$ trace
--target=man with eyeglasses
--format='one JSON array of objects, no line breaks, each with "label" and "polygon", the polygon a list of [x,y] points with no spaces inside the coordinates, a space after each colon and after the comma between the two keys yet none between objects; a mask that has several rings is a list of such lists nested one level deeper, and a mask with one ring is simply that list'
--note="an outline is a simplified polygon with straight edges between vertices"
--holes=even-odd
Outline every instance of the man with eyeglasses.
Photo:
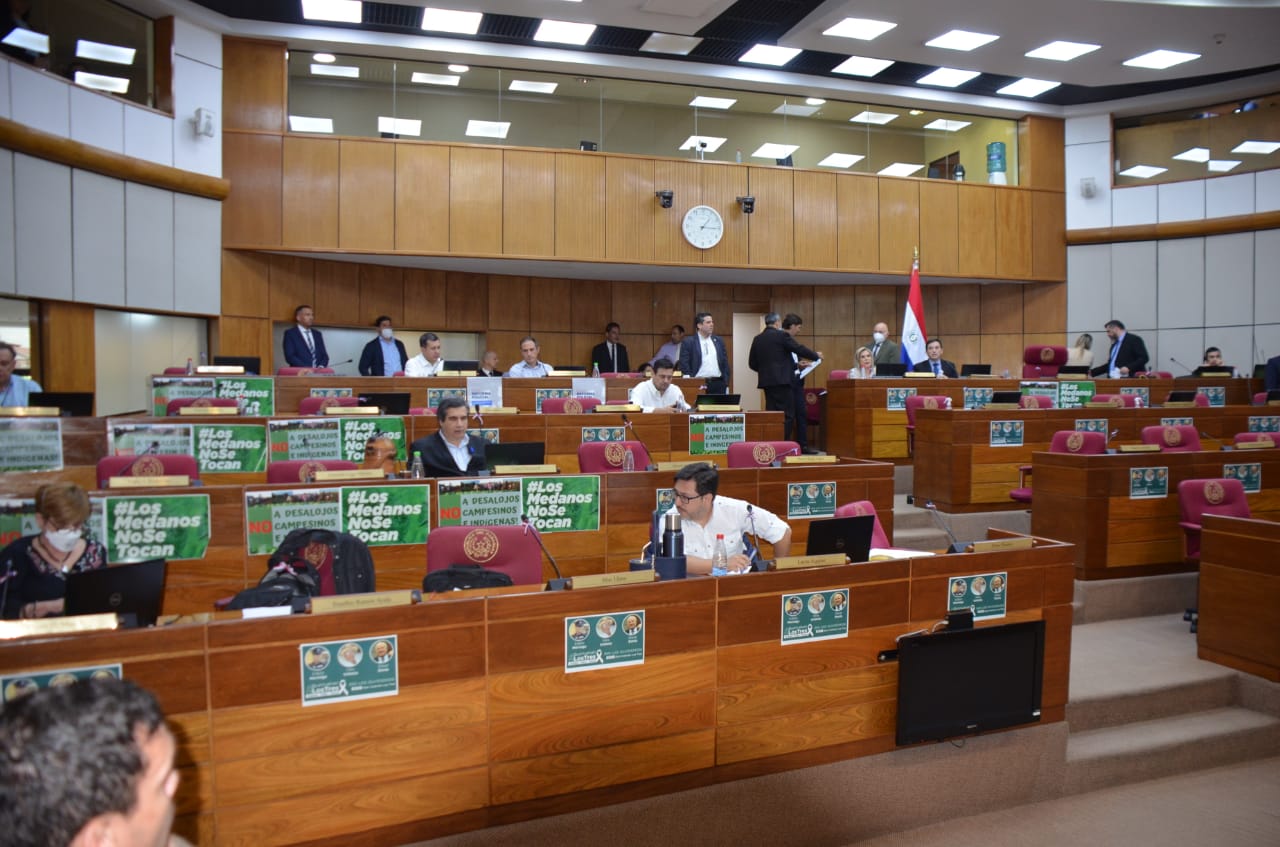
[{"label": "man with eyeglasses", "polygon": [[681,516],[688,573],[710,574],[717,533],[723,534],[728,558],[728,571],[741,573],[751,569],[751,558],[746,549],[743,536],[745,532],[771,542],[775,556],[790,555],[792,529],[786,523],[771,512],[738,499],[718,495],[718,471],[707,463],[694,463],[685,466],[674,475],[675,511]]}]

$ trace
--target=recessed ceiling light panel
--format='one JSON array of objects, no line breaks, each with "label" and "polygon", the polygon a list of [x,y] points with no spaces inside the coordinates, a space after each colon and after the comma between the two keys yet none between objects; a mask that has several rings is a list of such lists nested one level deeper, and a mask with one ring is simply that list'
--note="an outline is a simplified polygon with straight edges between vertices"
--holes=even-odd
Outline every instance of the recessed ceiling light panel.
[{"label": "recessed ceiling light panel", "polygon": [[826,100],[821,98],[813,97],[808,97],[805,101],[806,105],[815,106],[820,106],[825,104]]},{"label": "recessed ceiling light panel", "polygon": [[925,46],[961,51],[970,51],[999,39],[999,35],[972,32],[958,29],[952,30],[927,42]]},{"label": "recessed ceiling light panel", "polygon": [[851,56],[831,70],[836,73],[866,77],[873,77],[892,65],[894,61],[875,58],[855,56]]},{"label": "recessed ceiling light panel", "polygon": [[362,22],[362,3],[357,0],[302,0],[302,7],[303,17],[308,20],[318,20],[358,24]]},{"label": "recessed ceiling light panel", "polygon": [[850,122],[868,124],[882,125],[887,124],[901,116],[896,113],[884,113],[866,110],[850,118]]},{"label": "recessed ceiling light panel", "polygon": [[347,78],[359,78],[360,70],[357,66],[347,66],[316,64],[310,65],[310,72],[314,75]]},{"label": "recessed ceiling light panel", "polygon": [[824,31],[823,34],[829,36],[851,38],[867,41],[872,40],[897,26],[897,24],[873,19],[848,17]]},{"label": "recessed ceiling light panel", "polygon": [[421,127],[422,121],[417,119],[404,119],[385,116],[378,116],[377,123],[379,133],[391,134],[416,137],[421,135]]},{"label": "recessed ceiling light panel", "polygon": [[1264,155],[1268,155],[1280,148],[1280,143],[1254,140],[1246,140],[1231,150],[1234,153]]},{"label": "recessed ceiling light panel", "polygon": [[1230,171],[1242,163],[1238,160],[1209,160],[1207,164],[1207,170],[1210,172],[1216,172],[1220,173]]},{"label": "recessed ceiling light panel", "polygon": [[446,86],[450,86],[457,87],[460,83],[461,77],[453,74],[436,74],[421,72],[413,72],[411,76],[411,82],[419,84]]},{"label": "recessed ceiling light panel", "polygon": [[1125,176],[1143,179],[1147,179],[1166,172],[1168,168],[1146,165],[1136,165],[1119,172],[1119,176]]},{"label": "recessed ceiling light panel", "polygon": [[1130,59],[1123,62],[1124,66],[1161,70],[1200,58],[1200,54],[1160,49]]},{"label": "recessed ceiling light panel", "polygon": [[966,127],[971,125],[971,122],[944,119],[938,118],[931,122],[924,125],[923,128],[928,129],[952,132],[956,132]]},{"label": "recessed ceiling light panel", "polygon": [[509,90],[521,92],[549,94],[554,93],[559,83],[522,80],[513,80],[509,86]]},{"label": "recessed ceiling light panel", "polygon": [[1028,78],[1023,78],[999,89],[996,93],[1008,96],[1014,96],[1032,98],[1060,86],[1060,82]]},{"label": "recessed ceiling light panel", "polygon": [[783,159],[791,155],[798,149],[798,145],[790,145],[774,143],[764,143],[756,150],[751,154],[753,158],[776,159]]},{"label": "recessed ceiling light panel", "polygon": [[471,68],[467,65],[463,64],[449,64],[446,69],[452,73],[460,74],[468,72]]},{"label": "recessed ceiling light panel", "polygon": [[801,117],[809,117],[819,111],[820,106],[815,106],[790,103],[785,103],[772,110],[772,114]]},{"label": "recessed ceiling light panel", "polygon": [[1198,163],[1204,163],[1209,161],[1211,151],[1207,148],[1198,147],[1194,147],[1173,156],[1172,159]]},{"label": "recessed ceiling light panel", "polygon": [[639,49],[643,52],[650,52],[677,55],[687,55],[701,43],[702,39],[697,37],[653,32]]},{"label": "recessed ceiling light panel", "polygon": [[896,162],[877,172],[878,175],[902,177],[910,176],[915,173],[924,168],[923,164],[902,163]]},{"label": "recessed ceiling light panel", "polygon": [[289,115],[289,122],[290,130],[294,132],[320,133],[333,134],[333,120],[329,118],[323,118]]},{"label": "recessed ceiling light panel", "polygon": [[800,49],[782,47],[774,45],[756,44],[739,58],[739,62],[755,64],[761,64],[780,67],[785,65],[802,52]]},{"label": "recessed ceiling light panel", "polygon": [[1027,57],[1058,61],[1069,61],[1091,52],[1100,49],[1100,45],[1067,41],[1054,41],[1023,54]]},{"label": "recessed ceiling light panel", "polygon": [[1,43],[34,53],[47,55],[50,51],[49,38],[46,34],[39,33],[20,27],[14,27],[0,42]]},{"label": "recessed ceiling light panel", "polygon": [[121,94],[127,93],[130,81],[128,79],[79,71],[76,71],[74,80],[76,84],[86,88],[112,93]]},{"label": "recessed ceiling light panel", "polygon": [[594,24],[585,24],[547,19],[543,19],[534,35],[534,39],[539,41],[568,44],[581,46],[586,44],[590,39],[596,27]]},{"label": "recessed ceiling light panel", "polygon": [[858,162],[865,158],[863,155],[857,154],[831,153],[816,164],[821,167],[847,168]]},{"label": "recessed ceiling light panel", "polygon": [[132,65],[136,52],[135,48],[123,47],[79,39],[76,43],[76,57],[81,58],[102,61],[124,65]]},{"label": "recessed ceiling light panel", "polygon": [[325,64],[330,64],[336,62],[336,56],[331,53],[314,53],[312,59],[313,62]]},{"label": "recessed ceiling light panel", "polygon": [[473,120],[468,120],[466,132],[467,136],[505,139],[509,131],[511,122]]},{"label": "recessed ceiling light panel", "polygon": [[[686,140],[678,149],[682,151],[689,150],[705,149],[708,152],[716,152],[727,140],[727,138],[697,135],[691,135]],[[700,148],[699,144],[705,144],[705,147]]]},{"label": "recessed ceiling light panel", "polygon": [[426,7],[423,11],[421,29],[429,31],[474,35],[478,30],[483,16],[482,13],[449,9]]},{"label": "recessed ceiling light panel", "polygon": [[703,108],[723,110],[731,108],[737,101],[736,99],[711,97],[707,96],[697,96],[687,105],[697,108]]},{"label": "recessed ceiling light panel", "polygon": [[955,69],[942,67],[918,79],[917,84],[945,87],[957,87],[979,76],[981,72]]}]

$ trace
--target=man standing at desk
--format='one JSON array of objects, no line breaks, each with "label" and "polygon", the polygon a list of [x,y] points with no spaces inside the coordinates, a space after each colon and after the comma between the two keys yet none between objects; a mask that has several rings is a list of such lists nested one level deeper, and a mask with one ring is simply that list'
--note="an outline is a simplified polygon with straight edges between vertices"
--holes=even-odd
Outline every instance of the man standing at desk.
[{"label": "man standing at desk", "polygon": [[766,325],[763,331],[753,339],[748,358],[749,366],[758,373],[758,387],[764,391],[766,400],[765,410],[784,412],[784,434],[790,436],[796,412],[792,384],[796,373],[797,361],[793,354],[812,361],[821,358],[821,354],[799,344],[791,334],[779,327],[782,318],[776,313],[767,313],[764,318]]},{"label": "man standing at desk", "polygon": [[707,463],[693,463],[686,466],[676,473],[674,482],[675,510],[681,516],[688,573],[709,574],[717,534],[724,534],[729,572],[747,572],[751,563],[743,542],[744,533],[771,541],[775,556],[789,556],[792,536],[790,527],[774,514],[741,500],[718,495],[718,471]]},{"label": "man standing at desk", "polygon": [[410,458],[415,453],[421,453],[427,477],[450,477],[475,476],[485,469],[485,439],[467,433],[469,414],[466,400],[452,395],[441,400],[437,408],[438,432],[414,441],[410,448]]},{"label": "man standing at desk", "polygon": [[286,330],[283,337],[283,346],[285,359],[288,365],[294,367],[328,367],[329,359],[321,332],[312,328],[314,321],[314,311],[310,305],[300,305],[295,310],[295,327]]},{"label": "man standing at desk", "polygon": [[1141,337],[1126,332],[1125,325],[1121,321],[1113,319],[1105,325],[1107,335],[1112,341],[1108,362],[1095,368],[1090,372],[1094,376],[1128,377],[1146,369],[1148,364],[1148,352]]},{"label": "man standing at desk", "polygon": [[552,368],[548,365],[539,361],[540,346],[533,336],[525,336],[520,343],[520,349],[522,360],[511,367],[505,376],[512,378],[546,377],[551,375]]},{"label": "man standing at desk", "polygon": [[593,348],[591,353],[592,365],[597,368],[603,373],[626,373],[630,371],[630,366],[627,348],[620,343],[620,325],[616,322],[609,322],[605,329],[605,340]]},{"label": "man standing at desk", "polygon": [[867,346],[872,352],[874,364],[897,364],[902,362],[900,349],[898,344],[888,339],[888,326],[884,321],[874,324],[872,340]]},{"label": "man standing at desk", "polygon": [[927,359],[916,364],[913,368],[913,372],[920,372],[925,373],[932,372],[936,378],[958,378],[958,374],[954,363],[942,358],[943,346],[940,339],[934,338],[929,340],[926,346]]},{"label": "man standing at desk", "polygon": [[374,323],[379,332],[378,337],[369,342],[363,349],[359,365],[359,373],[365,376],[391,376],[404,371],[408,358],[406,350],[402,342],[395,338],[391,317],[381,314]]},{"label": "man standing at desk", "polygon": [[703,312],[695,316],[696,333],[682,339],[678,366],[684,376],[705,379],[707,394],[724,394],[728,392],[728,363],[726,349],[722,338],[714,334],[714,320],[712,314]]},{"label": "man standing at desk", "polygon": [[24,407],[28,405],[30,392],[43,392],[42,387],[31,379],[15,374],[17,352],[14,346],[5,342],[0,342],[0,407]]}]

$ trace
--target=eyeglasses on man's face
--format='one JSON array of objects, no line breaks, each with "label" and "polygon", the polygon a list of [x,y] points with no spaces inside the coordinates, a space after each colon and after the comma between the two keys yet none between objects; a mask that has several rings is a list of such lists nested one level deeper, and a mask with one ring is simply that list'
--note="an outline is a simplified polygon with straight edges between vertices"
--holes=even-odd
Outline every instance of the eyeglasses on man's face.
[{"label": "eyeglasses on man's face", "polygon": [[706,496],[705,493],[701,494],[688,495],[680,492],[675,492],[675,497],[681,502],[687,505]]}]

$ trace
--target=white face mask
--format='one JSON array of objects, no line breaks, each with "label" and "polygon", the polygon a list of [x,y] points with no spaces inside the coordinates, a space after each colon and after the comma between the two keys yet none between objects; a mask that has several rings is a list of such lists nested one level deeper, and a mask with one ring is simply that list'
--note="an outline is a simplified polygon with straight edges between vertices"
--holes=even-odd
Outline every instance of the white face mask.
[{"label": "white face mask", "polygon": [[886,338],[885,334],[880,332],[873,332],[873,339],[875,343],[879,344],[884,342]]},{"label": "white face mask", "polygon": [[380,333],[383,338],[390,340],[393,336],[393,329],[388,327],[381,329]]},{"label": "white face mask", "polygon": [[44,531],[44,537],[48,544],[61,553],[68,553],[73,550],[82,535],[82,529],[61,529],[57,530],[48,530]]}]

